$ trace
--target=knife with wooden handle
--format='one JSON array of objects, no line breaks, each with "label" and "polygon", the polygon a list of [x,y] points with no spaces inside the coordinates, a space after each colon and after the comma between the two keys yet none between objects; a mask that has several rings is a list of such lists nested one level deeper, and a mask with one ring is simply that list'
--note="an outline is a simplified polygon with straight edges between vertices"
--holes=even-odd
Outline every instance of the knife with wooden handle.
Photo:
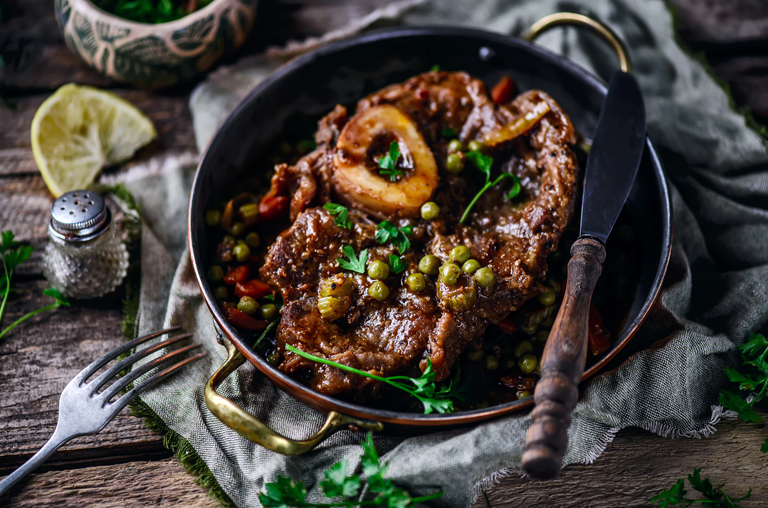
[{"label": "knife with wooden handle", "polygon": [[590,301],[606,256],[605,243],[632,188],[641,160],[646,137],[646,122],[643,98],[634,77],[622,71],[616,71],[612,77],[600,115],[596,134],[589,155],[585,174],[579,239],[572,246],[563,301],[552,328],[543,353],[540,379],[534,392],[535,406],[532,412],[532,424],[526,436],[526,450],[522,458],[523,469],[532,477],[543,480],[553,478],[559,474],[568,441],[567,430],[571,423],[571,415],[578,398],[578,386],[584,372],[587,352],[588,320]]}]

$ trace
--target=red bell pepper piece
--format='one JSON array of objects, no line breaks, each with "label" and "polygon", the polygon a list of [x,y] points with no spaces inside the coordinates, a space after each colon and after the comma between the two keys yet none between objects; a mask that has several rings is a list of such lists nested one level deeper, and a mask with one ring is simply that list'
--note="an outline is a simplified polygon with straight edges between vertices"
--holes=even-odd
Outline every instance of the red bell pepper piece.
[{"label": "red bell pepper piece", "polygon": [[280,219],[286,215],[289,209],[289,199],[285,196],[275,196],[268,194],[261,200],[259,208],[259,220],[263,222]]},{"label": "red bell pepper piece", "polygon": [[271,293],[271,288],[263,281],[258,279],[254,279],[249,281],[237,283],[235,289],[235,293],[238,298],[242,298],[244,296],[248,296],[257,299],[261,298]]},{"label": "red bell pepper piece", "polygon": [[220,306],[225,315],[226,319],[233,325],[238,327],[257,331],[266,329],[270,324],[267,320],[256,319],[235,308],[231,307],[225,303],[221,303]]},{"label": "red bell pepper piece", "polygon": [[514,83],[509,76],[503,76],[493,88],[491,92],[492,99],[495,104],[505,104],[511,101],[514,94]]},{"label": "red bell pepper piece", "polygon": [[611,334],[604,326],[602,318],[594,305],[590,304],[588,320],[588,347],[591,355],[596,356],[601,354],[611,347],[613,343],[611,339]]},{"label": "red bell pepper piece", "polygon": [[224,277],[224,281],[226,284],[233,285],[244,281],[248,278],[250,271],[250,267],[247,265],[241,265],[229,268],[226,275]]}]

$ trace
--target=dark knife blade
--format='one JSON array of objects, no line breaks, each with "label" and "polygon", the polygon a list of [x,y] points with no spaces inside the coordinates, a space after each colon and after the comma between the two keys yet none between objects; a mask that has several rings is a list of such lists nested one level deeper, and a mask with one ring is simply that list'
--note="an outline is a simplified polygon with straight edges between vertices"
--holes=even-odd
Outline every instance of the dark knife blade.
[{"label": "dark knife blade", "polygon": [[632,75],[621,71],[616,71],[611,78],[609,89],[600,114],[597,130],[588,158],[585,176],[581,216],[580,234],[596,237],[605,243],[632,188],[640,163],[645,143],[646,133],[646,122],[644,102],[636,81]]}]

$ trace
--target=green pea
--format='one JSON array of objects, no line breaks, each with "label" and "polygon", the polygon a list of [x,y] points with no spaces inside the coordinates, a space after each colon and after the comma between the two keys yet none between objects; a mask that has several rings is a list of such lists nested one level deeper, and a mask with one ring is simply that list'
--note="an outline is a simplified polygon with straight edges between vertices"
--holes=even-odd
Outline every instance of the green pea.
[{"label": "green pea", "polygon": [[528,353],[519,358],[518,365],[523,373],[529,374],[535,371],[538,363],[537,357],[535,355]]},{"label": "green pea", "polygon": [[233,248],[233,253],[239,262],[245,262],[250,258],[251,254],[250,248],[244,243],[240,243]]},{"label": "green pea", "polygon": [[505,363],[505,367],[508,369],[512,369],[517,366],[517,361],[514,359],[507,359]]},{"label": "green pea", "polygon": [[456,262],[460,264],[465,262],[470,259],[471,255],[470,249],[466,246],[460,245],[452,249],[450,253],[450,260]]},{"label": "green pea", "polygon": [[226,286],[219,286],[214,289],[214,296],[216,300],[221,300],[219,301],[226,300],[228,297],[228,291]]},{"label": "green pea", "polygon": [[434,276],[438,274],[441,262],[441,261],[437,256],[433,255],[426,255],[422,257],[419,263],[419,270],[425,274]]},{"label": "green pea", "polygon": [[535,335],[538,329],[538,325],[534,323],[535,324],[526,324],[520,327],[520,330],[529,335]]},{"label": "green pea", "polygon": [[434,202],[427,202],[422,205],[420,211],[422,219],[427,220],[433,220],[438,217],[440,213],[440,209],[438,205]]},{"label": "green pea", "polygon": [[458,281],[461,274],[461,270],[458,265],[454,263],[446,262],[440,269],[440,279],[444,284],[449,285],[455,285]]},{"label": "green pea", "polygon": [[221,212],[217,210],[210,210],[206,212],[206,223],[210,226],[214,226],[218,225],[220,220]]},{"label": "green pea", "polygon": [[273,366],[276,366],[280,364],[282,359],[280,353],[276,350],[267,355],[267,359],[268,363]]},{"label": "green pea", "polygon": [[542,305],[546,306],[550,306],[554,304],[556,299],[556,294],[551,288],[547,288],[545,292],[538,295],[538,300]]},{"label": "green pea", "polygon": [[226,243],[230,243],[235,242],[235,238],[233,236],[229,235],[224,235],[222,239],[222,241]]},{"label": "green pea", "polygon": [[426,287],[426,282],[424,276],[420,273],[415,273],[407,276],[407,282],[409,289],[413,292],[417,293],[423,291]]},{"label": "green pea", "polygon": [[468,143],[468,147],[470,151],[478,151],[476,152],[484,153],[486,149],[486,145],[479,141],[473,140]]},{"label": "green pea", "polygon": [[479,286],[484,289],[489,289],[493,287],[496,283],[496,278],[492,268],[488,267],[481,267],[473,274]]},{"label": "green pea", "polygon": [[473,361],[477,361],[481,359],[484,355],[484,351],[483,349],[479,349],[479,350],[469,352],[468,356],[469,360]]},{"label": "green pea", "polygon": [[559,293],[560,289],[561,289],[561,285],[557,280],[550,278],[548,278],[546,283],[555,293]]},{"label": "green pea", "polygon": [[514,355],[519,358],[528,353],[533,352],[533,346],[531,342],[527,340],[525,340],[516,344],[513,350]]},{"label": "green pea", "polygon": [[245,241],[246,244],[251,247],[254,248],[258,247],[260,243],[260,238],[258,234],[254,232],[251,232],[246,236]]},{"label": "green pea", "polygon": [[257,301],[253,298],[248,296],[243,296],[239,301],[237,305],[237,309],[246,314],[252,315],[259,309],[259,305]]},{"label": "green pea", "polygon": [[389,295],[389,288],[384,283],[380,281],[375,281],[368,289],[368,293],[371,297],[380,302],[385,300]]},{"label": "green pea", "polygon": [[479,262],[473,259],[470,259],[464,262],[462,266],[462,270],[470,275],[475,273],[481,266]]},{"label": "green pea", "polygon": [[241,222],[236,222],[231,226],[230,231],[230,232],[234,237],[240,236],[244,233],[245,227],[245,225]]},{"label": "green pea", "polygon": [[461,152],[465,151],[465,147],[461,141],[457,139],[454,139],[450,141],[448,145],[448,149],[449,153]]},{"label": "green pea", "polygon": [[218,282],[222,280],[224,275],[223,269],[218,265],[214,265],[209,268],[207,273],[208,279],[214,282]]},{"label": "green pea", "polygon": [[460,173],[464,168],[464,160],[458,153],[452,153],[447,156],[446,163],[446,169],[450,172],[456,174]]},{"label": "green pea", "polygon": [[390,273],[390,269],[389,265],[384,262],[379,260],[376,260],[369,263],[367,271],[368,276],[372,279],[379,280],[384,280],[389,277]]},{"label": "green pea", "polygon": [[258,311],[260,316],[264,319],[268,321],[273,321],[277,317],[278,311],[276,305],[269,303],[271,304],[266,304],[259,307]]},{"label": "green pea", "polygon": [[486,370],[492,371],[497,369],[499,365],[499,362],[497,357],[493,355],[490,355],[485,357],[485,366]]},{"label": "green pea", "polygon": [[538,332],[535,339],[541,342],[546,342],[548,338],[550,332],[547,330],[543,330]]},{"label": "green pea", "polygon": [[530,397],[532,395],[531,391],[527,390],[520,390],[515,393],[519,401],[520,400]]}]

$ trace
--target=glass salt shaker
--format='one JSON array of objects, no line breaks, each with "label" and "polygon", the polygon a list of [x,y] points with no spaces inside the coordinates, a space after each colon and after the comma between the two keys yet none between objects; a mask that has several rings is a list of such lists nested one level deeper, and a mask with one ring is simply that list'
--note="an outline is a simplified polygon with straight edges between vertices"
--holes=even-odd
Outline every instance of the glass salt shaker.
[{"label": "glass salt shaker", "polygon": [[125,244],[114,234],[111,213],[104,200],[97,192],[87,191],[73,191],[60,196],[52,205],[48,232],[49,242],[45,250],[43,260],[43,269],[46,279],[65,296],[78,299],[84,299],[100,297],[114,290],[126,276],[129,260],[129,256]]}]

